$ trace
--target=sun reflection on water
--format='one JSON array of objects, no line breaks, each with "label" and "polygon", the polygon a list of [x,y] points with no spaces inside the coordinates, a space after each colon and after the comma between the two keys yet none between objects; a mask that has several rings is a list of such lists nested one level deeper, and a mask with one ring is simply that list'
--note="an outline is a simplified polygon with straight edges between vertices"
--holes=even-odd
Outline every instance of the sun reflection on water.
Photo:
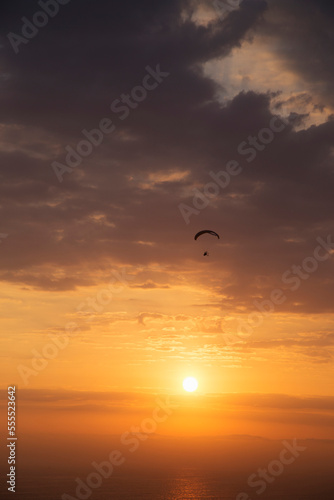
[{"label": "sun reflection on water", "polygon": [[230,500],[232,497],[228,494],[222,491],[221,493],[215,492],[208,486],[208,483],[203,476],[198,470],[191,468],[183,468],[175,475],[171,481],[169,490],[164,500]]}]

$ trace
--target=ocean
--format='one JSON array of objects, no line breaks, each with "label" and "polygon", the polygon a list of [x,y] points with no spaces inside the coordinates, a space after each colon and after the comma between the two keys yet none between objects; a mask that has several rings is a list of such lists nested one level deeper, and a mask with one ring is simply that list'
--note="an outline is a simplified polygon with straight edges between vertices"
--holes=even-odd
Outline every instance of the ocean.
[{"label": "ocean", "polygon": [[[89,444],[88,439],[80,436],[77,440],[69,440],[65,447],[64,441],[52,439],[48,444],[45,438],[26,443],[21,439],[18,456],[15,494],[8,492],[5,479],[8,466],[0,467],[0,498],[20,500],[256,500],[334,500],[334,442],[323,440],[299,440],[298,445],[303,450],[295,460],[284,454],[289,459],[281,469],[277,460],[283,448],[283,442],[253,437],[178,438],[152,437],[136,452],[127,454],[123,464],[113,468],[109,476],[103,467],[110,452],[117,449],[119,438],[104,436],[100,439],[96,438]],[[263,469],[267,474],[268,481],[260,480]],[[250,477],[256,476],[255,480],[250,481]]]},{"label": "ocean", "polygon": [[334,483],[328,479],[327,484],[320,478],[290,476],[286,478],[280,478],[273,484],[269,484],[265,492],[260,495],[253,491],[238,477],[222,478],[217,475],[205,473],[195,469],[185,469],[168,473],[153,474],[133,473],[129,475],[119,474],[105,480],[101,486],[91,492],[82,492],[81,497],[76,496],[74,476],[61,476],[23,477],[18,481],[16,495],[8,494],[8,498],[14,498],[18,500],[60,500],[65,493],[70,495],[63,500],[73,500],[77,498],[81,500],[217,500],[253,500],[258,499],[283,500],[334,500]]}]

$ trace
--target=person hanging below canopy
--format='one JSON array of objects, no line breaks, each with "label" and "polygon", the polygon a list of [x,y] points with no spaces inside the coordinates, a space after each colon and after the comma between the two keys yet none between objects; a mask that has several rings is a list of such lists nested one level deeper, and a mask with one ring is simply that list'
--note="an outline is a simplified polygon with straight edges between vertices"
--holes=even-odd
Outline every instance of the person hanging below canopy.
[{"label": "person hanging below canopy", "polygon": [[[205,234],[208,234],[217,237],[219,240],[220,238],[219,234],[214,231],[210,230],[202,230],[195,234],[194,239],[196,240],[200,237]],[[209,252],[207,251],[206,250],[203,254],[204,258],[206,256],[209,256]]]}]

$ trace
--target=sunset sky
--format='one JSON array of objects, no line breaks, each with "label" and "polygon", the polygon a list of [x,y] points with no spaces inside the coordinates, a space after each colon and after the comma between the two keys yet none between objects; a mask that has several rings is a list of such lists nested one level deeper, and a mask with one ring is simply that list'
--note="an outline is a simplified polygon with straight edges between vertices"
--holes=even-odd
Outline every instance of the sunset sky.
[{"label": "sunset sky", "polygon": [[[333,377],[334,312],[333,139],[334,135],[333,60],[333,2],[322,0],[244,0],[224,9],[224,2],[188,0],[67,1],[35,32],[22,26],[42,9],[36,1],[14,0],[1,3],[0,78],[0,171],[1,387],[3,395],[12,383],[18,389],[22,440],[37,434],[62,439],[67,435],[120,435],[152,415],[158,398],[173,400],[176,409],[156,430],[159,435],[176,437],[246,435],[274,439],[334,439],[334,394]],[[186,394],[181,383],[186,376],[194,376],[200,385],[195,393]],[[206,235],[194,242],[194,234],[203,229],[215,230],[221,239]]]}]

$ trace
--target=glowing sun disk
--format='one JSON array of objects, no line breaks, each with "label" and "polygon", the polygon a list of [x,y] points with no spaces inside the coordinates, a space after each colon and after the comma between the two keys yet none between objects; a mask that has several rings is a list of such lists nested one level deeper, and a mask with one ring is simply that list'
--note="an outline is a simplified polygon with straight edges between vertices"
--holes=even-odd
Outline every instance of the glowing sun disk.
[{"label": "glowing sun disk", "polygon": [[194,392],[198,387],[198,381],[193,377],[187,377],[183,382],[183,387],[185,391],[190,392]]}]

